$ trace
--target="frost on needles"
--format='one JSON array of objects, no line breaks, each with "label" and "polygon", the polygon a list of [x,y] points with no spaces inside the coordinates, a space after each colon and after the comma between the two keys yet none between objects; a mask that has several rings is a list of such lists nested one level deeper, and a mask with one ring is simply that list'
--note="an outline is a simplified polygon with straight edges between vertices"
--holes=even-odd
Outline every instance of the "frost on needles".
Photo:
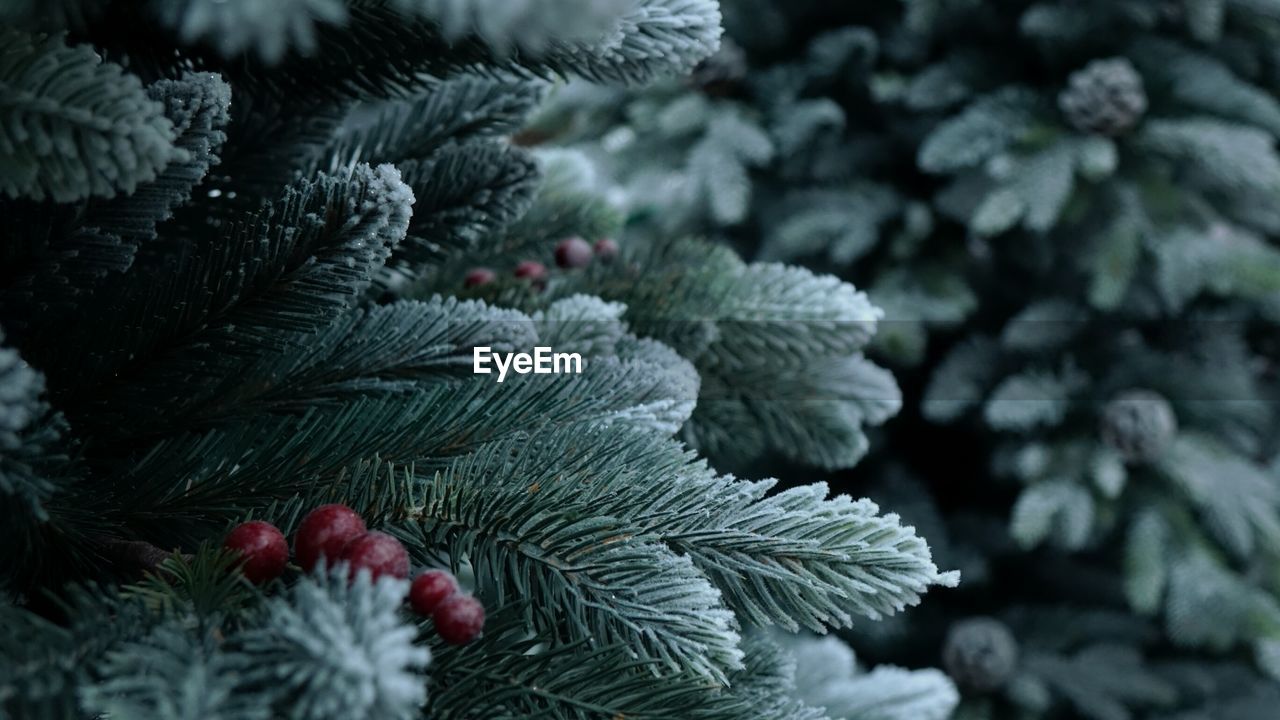
[{"label": "frost on needles", "polygon": [[[848,284],[781,265],[748,265],[727,252],[678,236],[576,277],[554,275],[543,290],[510,280],[467,291],[459,268],[550,257],[555,241],[574,233],[594,238],[620,229],[616,209],[553,162],[511,142],[550,79],[570,74],[605,83],[636,84],[689,71],[718,46],[720,10],[712,0],[640,0],[612,3],[184,0],[180,2],[7,2],[0,15],[0,327],[0,717],[271,718],[821,718],[794,685],[795,652],[770,633],[820,632],[895,613],[956,575],[938,570],[922,537],[870,501],[830,495],[823,484],[784,488],[725,475],[697,456],[790,450],[799,461],[849,467],[865,452],[864,427],[883,422],[899,404],[893,378],[861,357],[879,312]],[[465,578],[490,616],[482,639],[452,647],[403,608],[404,582],[292,571],[262,588],[246,583],[218,544],[229,526],[253,517],[292,533],[309,507],[341,501],[408,546],[415,567],[445,567]],[[585,354],[580,376],[514,376],[501,386],[467,372],[473,346],[521,351],[550,342]],[[866,697],[905,720],[928,692],[931,718],[955,705],[951,685],[902,670],[891,694]],[[841,395],[807,409],[764,395],[771,382],[814,395],[855,375],[879,393]],[[677,291],[664,309],[642,278],[659,278]],[[849,693],[874,693],[848,670]],[[763,346],[776,350],[777,363],[753,361]],[[570,26],[550,21],[581,9]]]}]

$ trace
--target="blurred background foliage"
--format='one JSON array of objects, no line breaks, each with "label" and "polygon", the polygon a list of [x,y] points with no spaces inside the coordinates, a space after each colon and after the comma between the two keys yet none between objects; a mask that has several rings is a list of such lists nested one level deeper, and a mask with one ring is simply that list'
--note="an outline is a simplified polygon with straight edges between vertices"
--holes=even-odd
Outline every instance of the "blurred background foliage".
[{"label": "blurred background foliage", "polygon": [[902,387],[903,412],[875,432],[868,461],[834,476],[837,487],[883,501],[928,536],[941,565],[962,569],[964,582],[898,619],[854,629],[853,645],[870,659],[944,667],[964,690],[963,717],[1266,718],[1274,712],[1280,643],[1280,390],[1276,322],[1280,313],[1280,51],[1280,5],[1266,0],[1113,0],[1045,1],[909,0],[875,3],[725,0],[726,41],[691,77],[637,92],[564,84],[522,138],[571,147],[592,159],[625,217],[628,243],[687,233],[712,238],[754,259],[793,262],[850,279],[885,311],[868,356],[892,370]]}]

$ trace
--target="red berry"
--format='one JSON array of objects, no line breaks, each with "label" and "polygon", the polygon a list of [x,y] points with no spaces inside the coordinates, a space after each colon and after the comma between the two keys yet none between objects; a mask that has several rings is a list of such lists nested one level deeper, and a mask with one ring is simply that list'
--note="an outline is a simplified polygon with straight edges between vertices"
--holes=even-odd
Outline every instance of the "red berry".
[{"label": "red berry", "polygon": [[470,595],[458,593],[442,601],[435,609],[432,615],[436,631],[445,642],[457,645],[469,643],[477,637],[483,628],[485,616],[484,609],[480,602]]},{"label": "red berry", "polygon": [[547,269],[543,264],[535,261],[527,260],[519,263],[514,272],[516,278],[538,281],[544,280],[547,276]]},{"label": "red berry", "polygon": [[401,543],[393,537],[384,533],[373,531],[360,536],[350,541],[343,551],[342,558],[350,564],[350,575],[354,578],[360,569],[368,569],[374,581],[384,575],[404,579],[408,577],[410,563],[407,552]]},{"label": "red berry", "polygon": [[223,546],[238,553],[242,556],[241,571],[246,578],[256,584],[262,584],[278,577],[283,573],[288,560],[288,545],[281,531],[272,524],[262,521],[250,521],[237,526],[227,535]]},{"label": "red berry", "polygon": [[418,576],[411,585],[409,592],[409,601],[412,608],[416,613],[425,616],[429,615],[440,603],[458,592],[458,584],[453,575],[443,570],[430,570]]},{"label": "red berry", "polygon": [[601,238],[594,243],[594,253],[604,262],[608,262],[615,258],[619,252],[619,246],[615,241],[609,238]]},{"label": "red berry", "polygon": [[496,274],[491,270],[487,268],[474,268],[467,273],[464,279],[464,287],[469,288],[483,286],[492,283],[496,278]]},{"label": "red berry", "polygon": [[348,542],[365,533],[367,529],[363,520],[354,510],[342,504],[331,504],[317,507],[303,519],[295,536],[294,549],[297,561],[306,571],[311,571],[323,556],[330,564],[338,560]]},{"label": "red berry", "polygon": [[592,246],[580,237],[575,236],[560,240],[555,249],[555,260],[557,265],[562,268],[581,268],[590,264],[593,256]]}]

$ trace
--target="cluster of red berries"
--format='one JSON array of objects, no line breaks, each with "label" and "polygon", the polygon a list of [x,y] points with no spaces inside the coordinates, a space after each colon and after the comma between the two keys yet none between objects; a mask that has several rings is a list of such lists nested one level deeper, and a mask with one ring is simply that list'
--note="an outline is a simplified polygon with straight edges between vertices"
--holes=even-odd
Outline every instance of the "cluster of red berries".
[{"label": "cluster of red berries", "polygon": [[485,614],[482,604],[473,596],[461,591],[453,575],[443,570],[429,570],[416,577],[410,587],[409,602],[412,609],[418,614],[431,617],[437,633],[445,642],[458,645],[468,643],[481,633],[485,620]]},{"label": "cluster of red berries", "polygon": [[[352,508],[339,504],[328,504],[314,509],[302,520],[294,540],[294,554],[299,565],[308,572],[323,561],[327,565],[346,561],[352,579],[360,570],[367,570],[375,581],[384,575],[406,580],[411,569],[408,553],[400,542],[388,534],[368,530],[363,519]],[[466,644],[478,636],[484,625],[484,608],[477,599],[460,591],[455,578],[445,571],[431,570],[421,574],[411,584],[409,598],[411,609],[424,616],[430,616],[440,637],[450,644]],[[235,527],[226,537],[223,546],[236,552],[242,557],[240,570],[247,579],[257,584],[268,582],[282,575],[289,558],[289,549],[283,533],[272,524],[262,521],[250,521]]]},{"label": "cluster of red berries", "polygon": [[[555,259],[557,266],[563,269],[573,269],[587,267],[596,257],[607,264],[617,256],[619,248],[614,240],[607,238],[601,238],[592,245],[582,238],[575,236],[560,241],[555,248]],[[538,261],[526,260],[519,263],[514,270],[514,277],[536,284],[544,283],[548,275],[547,267]],[[486,268],[474,268],[467,273],[464,279],[464,285],[468,288],[483,286],[495,281],[498,277],[493,270]]]}]

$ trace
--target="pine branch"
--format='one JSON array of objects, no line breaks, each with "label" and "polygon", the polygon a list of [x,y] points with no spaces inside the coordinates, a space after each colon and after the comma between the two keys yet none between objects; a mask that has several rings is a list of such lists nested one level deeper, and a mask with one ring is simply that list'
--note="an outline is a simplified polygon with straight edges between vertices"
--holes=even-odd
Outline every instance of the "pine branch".
[{"label": "pine branch", "polygon": [[327,401],[323,396],[292,413],[232,416],[235,420],[211,430],[176,434],[154,444],[142,456],[121,462],[119,471],[106,482],[117,491],[118,513],[150,529],[148,539],[163,545],[192,543],[215,522],[307,489],[320,480],[335,478],[354,462],[375,457],[397,464],[436,462],[472,452],[479,446],[539,428],[572,427],[583,422],[671,434],[689,417],[698,388],[692,369],[669,350],[649,343],[621,348],[617,356],[587,359],[581,375],[509,377],[501,384],[479,375],[468,382],[402,385],[402,391],[372,392]]},{"label": "pine branch", "polygon": [[163,718],[213,717],[248,718],[414,717],[426,698],[424,670],[431,653],[415,641],[417,633],[401,614],[408,583],[388,578],[372,584],[366,572],[349,581],[345,564],[329,574],[302,578],[288,594],[265,599],[230,570],[234,558],[204,547],[194,560],[167,560],[164,566],[171,574],[117,590],[91,586],[71,588],[65,609],[72,622],[64,629],[22,610],[0,606],[0,709],[18,716],[69,717],[105,712]]},{"label": "pine branch", "polygon": [[[209,354],[226,354],[245,362],[288,348],[353,305],[367,287],[407,228],[412,195],[392,167],[359,167],[348,176],[322,176],[289,189],[280,201],[230,228],[217,240],[156,259],[156,266],[143,265],[129,273],[74,326],[59,333],[100,349],[91,356],[50,358],[45,365],[79,386],[110,374],[113,380],[71,401],[88,405],[103,403],[111,409],[111,398],[157,386],[172,373],[197,372]],[[98,415],[111,433],[130,427]],[[141,279],[153,272],[162,273],[144,283]]]},{"label": "pine branch", "polygon": [[164,117],[162,104],[148,98],[140,82],[114,63],[104,62],[88,47],[67,48],[60,37],[28,34],[8,27],[0,28],[0,45],[6,49],[0,56],[0,113],[6,118],[0,128],[0,193],[10,197],[49,198],[62,203],[94,196],[105,197],[131,192],[141,183],[150,182],[175,155],[173,125]]},{"label": "pine branch", "polygon": [[751,665],[732,674],[730,687],[714,687],[695,674],[655,672],[655,663],[636,659],[625,645],[606,646],[585,642],[550,648],[528,638],[521,606],[513,604],[490,616],[483,639],[462,649],[438,647],[430,712],[443,720],[463,718],[510,719],[533,717],[566,720],[621,716],[643,720],[677,717],[693,720],[818,720],[820,715],[778,696],[776,687],[765,680],[761,660],[754,654],[748,656]]},{"label": "pine branch", "polygon": [[[753,263],[742,268],[717,318],[722,338],[711,347],[717,365],[731,371],[755,367],[801,364],[808,357],[843,357],[863,349],[874,334],[877,322],[884,314],[860,291],[832,276],[819,276],[801,268],[769,263]],[[785,337],[785,343],[778,343],[778,336]]]},{"label": "pine branch", "polygon": [[640,0],[622,19],[618,30],[602,45],[568,41],[555,43],[539,56],[498,54],[476,36],[450,41],[434,21],[403,16],[386,0],[360,0],[350,3],[347,26],[317,26],[315,50],[309,57],[288,56],[269,74],[234,73],[245,80],[256,94],[324,99],[402,97],[416,95],[425,84],[424,76],[444,77],[459,72],[513,74],[527,78],[574,74],[600,82],[639,84],[687,71],[718,47],[720,14],[713,0]]},{"label": "pine branch", "polygon": [[1209,187],[1227,193],[1254,190],[1273,191],[1280,187],[1280,157],[1273,146],[1273,139],[1270,133],[1251,126],[1217,119],[1210,116],[1192,116],[1186,118],[1150,120],[1144,128],[1140,139],[1145,149],[1184,164],[1194,162],[1195,176],[1203,179]]},{"label": "pine branch", "polygon": [[90,585],[68,588],[61,608],[71,620],[64,628],[28,610],[0,605],[0,713],[17,718],[33,717],[72,718],[81,717],[84,711],[79,702],[78,690],[92,679],[94,667],[109,650],[118,644],[143,637],[156,622],[141,603],[124,599],[112,588]]},{"label": "pine branch", "polygon": [[1086,378],[1073,368],[1066,368],[1061,372],[1030,369],[1007,377],[993,389],[984,408],[983,418],[993,428],[999,430],[1028,430],[1039,426],[1053,427],[1062,422],[1070,408],[1071,398],[1088,383]]},{"label": "pine branch", "polygon": [[[670,631],[655,631],[652,625],[679,627],[694,592],[709,578],[718,592],[708,596],[714,608],[720,596],[746,623],[813,627],[850,624],[854,613],[878,618],[915,602],[928,585],[953,583],[953,575],[936,571],[922,540],[898,525],[896,516],[878,517],[875,505],[842,497],[825,501],[826,486],[816,485],[765,497],[771,483],[747,483],[717,476],[668,440],[627,432],[583,429],[486,445],[424,484],[405,537],[417,548],[448,547],[451,559],[467,558],[478,569],[482,592],[499,603],[518,588],[537,597],[534,607],[558,606],[567,618],[567,628],[545,627],[544,632],[570,632],[567,641],[593,636],[627,641],[631,633],[650,628],[630,642],[643,644],[646,658],[683,657],[674,650],[652,645]],[[642,597],[611,587],[613,569],[635,574],[629,585],[645,587],[677,603],[672,609],[648,601],[632,608]],[[686,589],[678,593],[661,579],[678,576]],[[651,578],[641,568],[662,567],[662,573]],[[531,612],[528,621],[541,626],[548,621]],[[708,637],[686,631],[674,638]],[[673,666],[707,673],[708,667]],[[642,611],[638,618],[615,613]],[[612,598],[601,607],[597,595]]]},{"label": "pine branch", "polygon": [[744,637],[743,645],[746,656],[745,668],[733,677],[734,692],[748,700],[752,708],[750,717],[771,718],[786,718],[796,720],[826,720],[830,715],[800,696],[796,691],[798,669],[796,659],[782,647],[770,639],[768,633],[756,631]]},{"label": "pine branch", "polygon": [[189,73],[177,80],[160,80],[147,88],[148,97],[163,104],[166,117],[173,123],[175,135],[174,146],[180,153],[164,169],[155,180],[144,185],[127,197],[90,203],[80,222],[92,232],[113,234],[132,241],[154,240],[157,236],[157,225],[170,218],[175,208],[190,201],[192,192],[213,166],[220,162],[219,153],[226,138],[225,127],[230,121],[231,88],[214,73]]},{"label": "pine branch", "polygon": [[350,582],[346,565],[340,565],[327,575],[320,574],[300,580],[287,598],[273,598],[267,602],[262,625],[234,640],[253,663],[247,674],[250,680],[272,690],[274,711],[296,719],[318,720],[336,717],[376,717],[391,720],[414,717],[426,698],[424,670],[432,657],[427,649],[414,644],[416,631],[402,619],[400,609],[409,588],[406,582],[385,577],[372,584],[367,573],[361,573]]},{"label": "pine branch", "polygon": [[590,295],[575,295],[553,302],[546,310],[537,312],[533,316],[541,341],[553,347],[570,352],[578,352],[588,357],[613,356],[628,343],[627,327],[622,320],[627,308],[620,303],[609,303]]},{"label": "pine branch", "polygon": [[601,46],[578,47],[548,54],[548,67],[554,71],[572,73],[597,82],[636,85],[644,84],[665,76],[681,75],[693,69],[697,63],[713,54],[719,48],[721,16],[718,3],[708,0],[642,0],[633,4],[629,13],[623,17],[617,37]]},{"label": "pine branch", "polygon": [[501,353],[532,348],[538,340],[531,320],[517,311],[486,307],[483,303],[435,297],[428,301],[408,301],[346,313],[303,342],[266,354],[247,365],[242,358],[217,356],[201,362],[200,372],[212,380],[178,400],[163,392],[131,393],[129,401],[135,415],[163,418],[168,429],[210,426],[259,414],[296,414],[324,402],[357,400],[362,397],[407,395],[435,384],[466,379],[472,361],[471,347],[488,346]]},{"label": "pine branch", "polygon": [[1280,103],[1274,96],[1237,76],[1227,65],[1209,55],[1192,51],[1178,43],[1148,38],[1139,41],[1133,49],[1134,58],[1143,73],[1144,81],[1153,86],[1153,90],[1171,92],[1178,101],[1191,108],[1257,126],[1275,134],[1280,133]]},{"label": "pine branch", "polygon": [[0,604],[0,717],[73,717],[76,711],[73,688],[77,678],[77,656],[71,651],[72,637],[69,631],[26,610]]},{"label": "pine branch", "polygon": [[698,364],[706,380],[702,401],[687,434],[714,457],[730,457],[753,446],[747,438],[759,438],[758,447],[772,447],[801,462],[832,468],[853,466],[868,449],[863,426],[882,424],[901,407],[901,395],[891,375],[862,357],[860,351],[870,341],[882,312],[849,284],[797,268],[771,264],[751,264],[738,271],[715,315],[716,337],[699,357]]},{"label": "pine branch", "polygon": [[211,633],[195,634],[178,622],[159,625],[144,638],[122,644],[108,653],[97,669],[99,680],[80,689],[81,702],[86,711],[121,717],[145,717],[168,720],[197,717],[212,720],[267,720],[271,711],[244,687],[243,676],[248,664],[247,657],[220,652]]},{"label": "pine branch", "polygon": [[[851,612],[876,618],[915,603],[928,585],[954,583],[953,573],[939,573],[930,560],[926,545],[908,528],[901,528],[895,515],[879,517],[875,504],[839,496],[828,500],[825,484],[798,487],[770,496],[771,481],[748,483],[717,475],[702,463],[696,463],[669,441],[599,438],[591,444],[576,442],[570,447],[553,447],[561,459],[560,474],[572,478],[571,472],[599,476],[601,471],[588,468],[592,458],[603,464],[604,459],[663,470],[641,488],[625,489],[601,480],[575,494],[595,508],[614,512],[658,534],[675,549],[690,556],[715,581],[729,604],[751,624],[780,624],[793,630],[802,624],[821,632],[827,625],[848,625]],[[610,476],[613,482],[622,483],[626,475]]]},{"label": "pine branch", "polygon": [[846,188],[823,190],[806,189],[788,193],[776,211],[778,218],[769,222],[757,259],[763,261],[792,261],[824,253],[838,266],[850,265],[872,251],[880,236],[881,226],[896,215],[901,208],[901,200],[890,188],[872,183],[858,183]]},{"label": "pine branch", "polygon": [[848,283],[802,269],[767,263],[744,264],[731,250],[698,241],[654,242],[618,263],[567,279],[549,293],[553,297],[589,290],[628,306],[626,319],[638,333],[669,344],[697,365],[704,387],[693,418],[684,431],[686,438],[729,467],[743,467],[772,449],[804,463],[833,468],[853,466],[868,450],[864,427],[882,423],[900,410],[901,394],[891,375],[860,355],[875,333],[882,311]]},{"label": "pine branch", "polygon": [[794,653],[796,686],[794,694],[836,718],[867,720],[947,720],[960,702],[960,695],[951,680],[937,670],[931,669],[914,671],[887,665],[880,665],[866,672],[859,668],[852,650],[837,638],[829,637],[820,639],[800,637],[784,639],[786,647]]},{"label": "pine branch", "polygon": [[[411,514],[405,537],[416,548],[447,548],[451,558],[467,558],[478,571],[481,595],[499,605],[512,601],[515,594],[534,599],[523,620],[554,646],[591,640],[606,646],[625,644],[641,660],[660,664],[665,673],[693,673],[723,685],[728,672],[741,666],[742,656],[732,614],[720,604],[719,594],[688,558],[677,555],[640,527],[581,503],[564,503],[564,493],[547,484],[550,497],[542,494],[543,483],[554,479],[539,475],[493,475],[502,469],[495,456],[512,453],[513,446],[505,445],[462,461],[426,484]],[[557,612],[547,615],[538,609],[553,607]]]},{"label": "pine branch", "polygon": [[0,555],[0,584],[14,591],[30,591],[39,579],[56,584],[71,569],[81,569],[92,564],[87,558],[93,554],[87,533],[102,526],[86,504],[86,470],[78,455],[76,442],[64,417],[52,409],[43,397],[45,382],[43,375],[25,363],[15,350],[3,346],[4,336],[0,331],[0,525],[6,529],[8,550]]},{"label": "pine branch", "polygon": [[50,312],[71,313],[108,275],[124,273],[133,263],[140,246],[157,238],[157,226],[171,217],[176,207],[188,201],[192,191],[218,159],[217,153],[226,137],[223,128],[228,121],[229,88],[215,74],[189,74],[181,80],[162,80],[147,88],[148,96],[164,105],[165,116],[174,124],[174,157],[155,179],[141,184],[132,194],[87,202],[72,218],[47,207],[41,210],[48,218],[18,217],[17,222],[52,226],[27,263],[15,264],[16,277],[0,297],[1,310],[12,328],[21,332],[37,318],[30,313],[15,313],[20,304],[40,308],[41,320],[48,325],[55,321]]},{"label": "pine branch", "polygon": [[428,157],[450,141],[461,144],[474,139],[498,137],[517,130],[544,95],[540,84],[463,74],[433,83],[417,98],[390,101],[364,108],[351,117],[337,134],[330,150],[331,166],[340,167],[352,162],[381,163]]},{"label": "pine branch", "polygon": [[236,570],[242,559],[236,554],[210,542],[205,542],[191,553],[162,553],[148,543],[134,541],[120,545],[142,546],[149,560],[157,561],[142,577],[121,588],[120,593],[124,599],[137,601],[150,611],[166,618],[180,618],[184,623],[197,625],[203,630],[215,629],[227,621],[235,625],[247,615],[252,615],[262,598],[260,591],[248,583]]},{"label": "pine branch", "polygon": [[1280,492],[1271,473],[1203,435],[1189,433],[1177,439],[1158,461],[1158,469],[1181,492],[1200,515],[1205,527],[1234,557],[1248,559],[1261,549],[1280,547]]},{"label": "pine branch", "polygon": [[[56,460],[56,445],[65,430],[65,424],[49,417],[51,410],[42,397],[46,387],[43,375],[26,363],[15,349],[0,346],[0,491],[12,502],[22,503],[27,511],[39,519],[47,518],[41,503],[54,491],[54,484],[44,477],[41,468]],[[5,340],[0,331],[0,344]]]},{"label": "pine branch", "polygon": [[1039,99],[1031,89],[1020,87],[1007,87],[976,100],[960,114],[938,125],[920,145],[918,163],[921,169],[934,173],[948,173],[975,166],[1006,149],[1028,132],[1040,107]]},{"label": "pine branch", "polygon": [[499,142],[478,141],[461,145],[447,144],[423,159],[402,161],[399,165],[406,183],[414,190],[418,202],[406,241],[397,251],[392,261],[396,266],[406,269],[417,268],[441,259],[450,254],[471,250],[482,238],[491,237],[525,214],[532,204],[539,176],[536,165],[525,153]]}]

